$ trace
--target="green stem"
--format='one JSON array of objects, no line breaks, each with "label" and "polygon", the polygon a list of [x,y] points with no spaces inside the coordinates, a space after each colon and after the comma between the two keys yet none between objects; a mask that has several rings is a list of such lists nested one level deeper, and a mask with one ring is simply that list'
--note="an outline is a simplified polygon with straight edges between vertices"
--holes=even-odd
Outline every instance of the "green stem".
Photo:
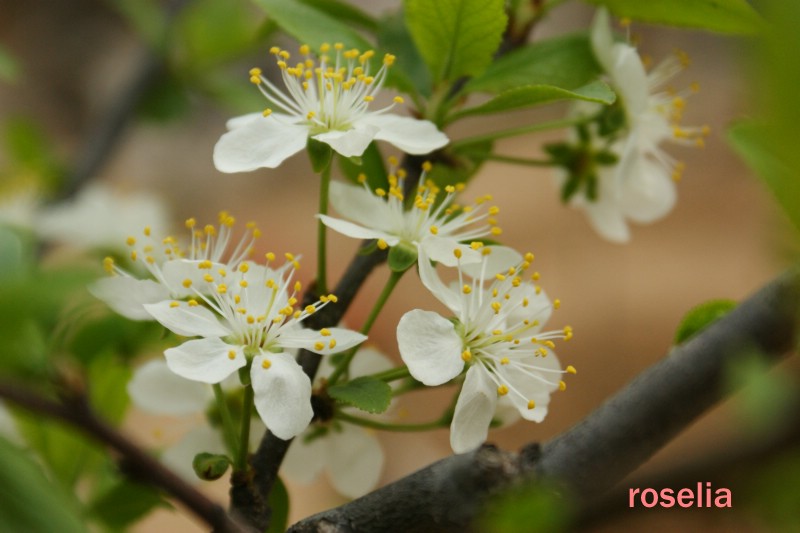
[{"label": "green stem", "polygon": [[411,424],[394,424],[384,423],[373,420],[350,415],[340,411],[335,415],[338,419],[352,424],[379,430],[399,432],[408,432],[423,431],[445,427],[448,425],[449,421],[443,418],[438,419],[427,423]]},{"label": "green stem", "polygon": [[550,160],[541,160],[508,156],[497,154],[478,152],[466,152],[466,154],[477,159],[481,159],[502,162],[512,164],[527,166],[554,166],[557,164]]},{"label": "green stem", "polygon": [[252,385],[247,385],[244,389],[243,409],[241,423],[241,427],[239,445],[239,452],[236,457],[236,463],[234,466],[236,471],[244,471],[247,469],[249,449],[250,431],[252,415],[252,411],[254,403],[254,393]]},{"label": "green stem", "polygon": [[403,366],[401,367],[395,368],[374,374],[368,376],[370,377],[384,381],[389,382],[410,377],[410,373],[407,367]]},{"label": "green stem", "polygon": [[475,136],[455,141],[450,144],[450,148],[457,148],[497,140],[503,138],[511,137],[531,133],[566,127],[588,122],[596,118],[593,116],[582,116],[539,123]]},{"label": "green stem", "polygon": [[[395,287],[405,272],[400,272],[392,271],[387,283],[378,298],[370,313],[361,329],[362,334],[367,335],[375,321]],[[354,348],[348,351],[340,363],[328,379],[329,385],[334,385],[347,369],[358,348]]]},{"label": "green stem", "polygon": [[217,406],[219,410],[223,428],[223,432],[227,446],[233,453],[238,447],[238,443],[235,426],[220,384],[213,384],[212,386]]},{"label": "green stem", "polygon": [[[326,262],[327,250],[326,227],[320,219],[318,222],[318,242],[317,259],[318,257],[316,288],[318,294],[323,295],[327,294],[327,285]],[[328,163],[321,173],[321,178],[319,204],[319,213],[324,215],[328,214],[329,192],[332,163]]]}]

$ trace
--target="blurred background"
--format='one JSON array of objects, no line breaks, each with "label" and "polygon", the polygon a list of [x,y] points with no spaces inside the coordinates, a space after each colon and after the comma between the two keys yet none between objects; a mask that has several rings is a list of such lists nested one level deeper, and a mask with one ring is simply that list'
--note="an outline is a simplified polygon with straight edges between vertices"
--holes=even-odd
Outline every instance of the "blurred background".
[{"label": "blurred background", "polygon": [[[621,387],[668,352],[681,317],[693,306],[714,298],[743,299],[787,267],[793,253],[789,229],[769,193],[727,145],[724,132],[729,123],[753,113],[753,73],[746,61],[751,47],[746,40],[711,34],[635,24],[630,29],[642,52],[657,62],[678,48],[688,52],[692,64],[671,84],[681,90],[697,80],[701,90],[689,98],[684,123],[711,126],[705,149],[671,146],[666,150],[686,164],[677,206],[665,219],[648,226],[635,226],[630,244],[615,245],[598,238],[581,212],[562,206],[550,171],[490,162],[483,167],[465,194],[467,199],[490,192],[501,209],[504,244],[535,253],[544,290],[563,304],[550,321],[553,328],[572,325],[576,336],[557,350],[561,361],[578,369],[566,392],[556,394],[543,424],[522,423],[490,433],[490,442],[512,451],[531,441],[545,441],[575,424]],[[174,22],[181,40],[168,62],[175,68],[161,80],[90,181],[106,183],[121,195],[148,192],[164,200],[176,225],[188,217],[213,221],[220,210],[229,210],[241,220],[255,220],[264,231],[263,250],[290,251],[306,258],[300,276],[304,284],[313,278],[318,180],[301,154],[276,169],[229,175],[214,170],[211,152],[230,117],[263,108],[258,92],[248,83],[247,69],[272,61],[258,36],[265,31],[262,15],[244,2],[234,2],[237,20],[224,22],[237,30],[229,49],[208,53],[191,40],[214,29],[214,21],[200,21],[201,14],[214,12],[210,0],[187,1]],[[53,145],[52,158],[71,168],[80,165],[99,126],[142,64],[145,30],[131,22],[136,18],[115,0],[0,0],[0,46],[16,60],[13,76],[0,83],[0,126],[13,137],[13,124],[32,124]],[[733,490],[733,509],[627,511],[607,516],[586,527],[591,531],[767,531],[777,526],[771,521],[784,483],[795,482],[800,464],[795,456],[775,452],[740,467],[708,472],[709,479],[687,476],[684,487],[704,480]],[[766,394],[777,389],[791,391],[799,369],[795,356],[761,379],[751,369],[736,374],[756,382],[706,415],[631,476],[622,486],[645,486],[653,480],[767,437],[785,421],[771,419]],[[427,434],[379,434],[387,457],[381,483],[388,483],[451,453],[446,429]],[[367,342],[399,362],[394,329],[401,315],[414,308],[443,310],[410,274],[395,292]],[[323,477],[310,486],[289,484],[292,506],[290,522],[346,501],[332,491]],[[447,132],[452,138],[560,117],[565,109],[559,105],[508,114],[496,122],[475,119]],[[587,28],[592,8],[573,1],[553,11],[533,32],[534,40]],[[448,403],[450,391],[429,391],[403,397],[397,412],[406,421],[428,420],[432,402]],[[181,511],[152,513],[134,531],[199,531],[203,528]],[[347,324],[360,325],[389,274],[384,266],[374,272],[346,318]],[[563,138],[556,132],[500,141],[499,153],[536,158],[543,143]],[[329,277],[336,281],[355,252],[358,242],[330,232]],[[125,430],[147,445],[162,445],[154,418],[133,411],[125,420]],[[0,155],[0,198],[21,180],[8,149]],[[226,481],[218,481],[205,488],[222,502],[226,497]],[[395,7],[388,2],[363,2],[362,7],[376,12]]]}]

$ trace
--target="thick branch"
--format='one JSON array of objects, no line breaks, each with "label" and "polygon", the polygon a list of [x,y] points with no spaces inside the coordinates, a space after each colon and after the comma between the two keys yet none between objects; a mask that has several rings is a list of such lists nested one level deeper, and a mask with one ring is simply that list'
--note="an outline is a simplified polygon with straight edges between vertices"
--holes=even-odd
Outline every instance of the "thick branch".
[{"label": "thick branch", "polygon": [[770,362],[777,361],[797,344],[800,312],[800,273],[792,271],[771,283],[689,342],[673,349],[664,359],[647,370],[579,424],[543,446],[540,455],[538,445],[529,445],[519,454],[508,454],[487,446],[468,454],[449,457],[353,502],[308,518],[294,525],[290,532],[366,532],[405,531],[460,532],[468,528],[487,497],[513,484],[535,476],[557,482],[576,496],[579,504],[585,506],[596,500],[727,393],[720,383],[731,361],[757,350]]},{"label": "thick branch", "polygon": [[243,533],[249,530],[240,527],[228,517],[223,507],[215,503],[164,466],[95,414],[82,397],[60,403],[30,391],[6,382],[0,382],[0,397],[27,410],[70,425],[81,431],[89,437],[107,446],[119,454],[120,471],[136,481],[154,485],[181,503],[194,514],[209,525],[216,533]]}]

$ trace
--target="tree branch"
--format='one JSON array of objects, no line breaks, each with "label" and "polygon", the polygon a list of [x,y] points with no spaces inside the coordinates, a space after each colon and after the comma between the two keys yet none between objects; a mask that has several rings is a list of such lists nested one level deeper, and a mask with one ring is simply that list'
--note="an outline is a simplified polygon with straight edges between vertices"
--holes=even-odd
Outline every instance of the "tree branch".
[{"label": "tree branch", "polygon": [[208,524],[217,533],[245,533],[249,531],[235,523],[228,517],[223,507],[208,499],[207,497],[163,465],[106,422],[98,417],[85,400],[85,396],[75,396],[60,402],[45,397],[28,389],[0,381],[0,397],[15,404],[24,409],[70,425],[79,430],[89,437],[107,446],[119,454],[118,462],[122,473],[135,481],[147,483],[159,488],[181,503],[196,516]]},{"label": "tree branch", "polygon": [[797,345],[800,313],[800,272],[793,270],[769,284],[730,313],[684,344],[674,349],[576,426],[541,447],[535,444],[528,445],[518,454],[503,452],[491,446],[485,446],[473,452],[444,459],[392,484],[347,504],[302,520],[289,529],[294,533],[319,532],[380,532],[391,531],[460,532],[469,527],[488,497],[516,483],[535,478],[555,482],[575,496],[579,508],[585,508],[600,497],[727,393],[721,385],[724,374],[730,362],[758,351],[770,362],[775,362]]}]

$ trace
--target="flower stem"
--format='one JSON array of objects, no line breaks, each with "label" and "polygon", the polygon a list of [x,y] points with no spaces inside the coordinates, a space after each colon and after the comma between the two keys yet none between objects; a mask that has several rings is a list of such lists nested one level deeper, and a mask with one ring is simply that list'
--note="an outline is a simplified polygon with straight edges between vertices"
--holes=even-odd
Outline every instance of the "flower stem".
[{"label": "flower stem", "polygon": [[370,375],[370,377],[384,381],[389,382],[410,377],[410,374],[406,366],[390,369],[385,371]]},{"label": "flower stem", "polygon": [[595,116],[591,115],[589,116],[582,116],[545,122],[479,135],[458,140],[451,143],[450,148],[459,148],[471,145],[492,141],[503,138],[518,136],[524,134],[561,128],[579,124],[593,120]]},{"label": "flower stem", "polygon": [[237,438],[235,426],[220,384],[217,383],[212,385],[217,406],[219,410],[223,428],[223,432],[227,446],[232,452],[236,450],[239,444]]},{"label": "flower stem", "polygon": [[[370,313],[361,329],[362,334],[367,335],[390,295],[405,271],[392,271],[387,283],[378,298]],[[334,371],[328,379],[329,385],[334,385],[347,369],[357,350],[357,346],[348,351]]]},{"label": "flower stem", "polygon": [[541,160],[508,156],[497,154],[478,152],[466,152],[467,155],[476,158],[525,166],[554,166],[557,164],[551,160]]},{"label": "flower stem", "polygon": [[414,424],[393,424],[380,422],[365,418],[354,416],[340,411],[335,415],[338,419],[352,424],[379,430],[401,432],[409,432],[422,431],[446,427],[449,421],[443,417],[430,422]]},{"label": "flower stem", "polygon": [[[317,275],[316,286],[317,293],[321,295],[327,294],[327,275],[326,273],[327,251],[326,227],[320,219],[318,225]],[[323,169],[321,173],[321,178],[319,202],[319,213],[324,215],[328,214],[329,192],[332,164],[329,162]]]},{"label": "flower stem", "polygon": [[251,384],[244,387],[243,408],[241,422],[241,427],[238,453],[236,456],[236,463],[234,467],[236,471],[245,471],[247,467],[248,461],[251,420],[252,420],[252,411],[254,403],[254,392]]}]

